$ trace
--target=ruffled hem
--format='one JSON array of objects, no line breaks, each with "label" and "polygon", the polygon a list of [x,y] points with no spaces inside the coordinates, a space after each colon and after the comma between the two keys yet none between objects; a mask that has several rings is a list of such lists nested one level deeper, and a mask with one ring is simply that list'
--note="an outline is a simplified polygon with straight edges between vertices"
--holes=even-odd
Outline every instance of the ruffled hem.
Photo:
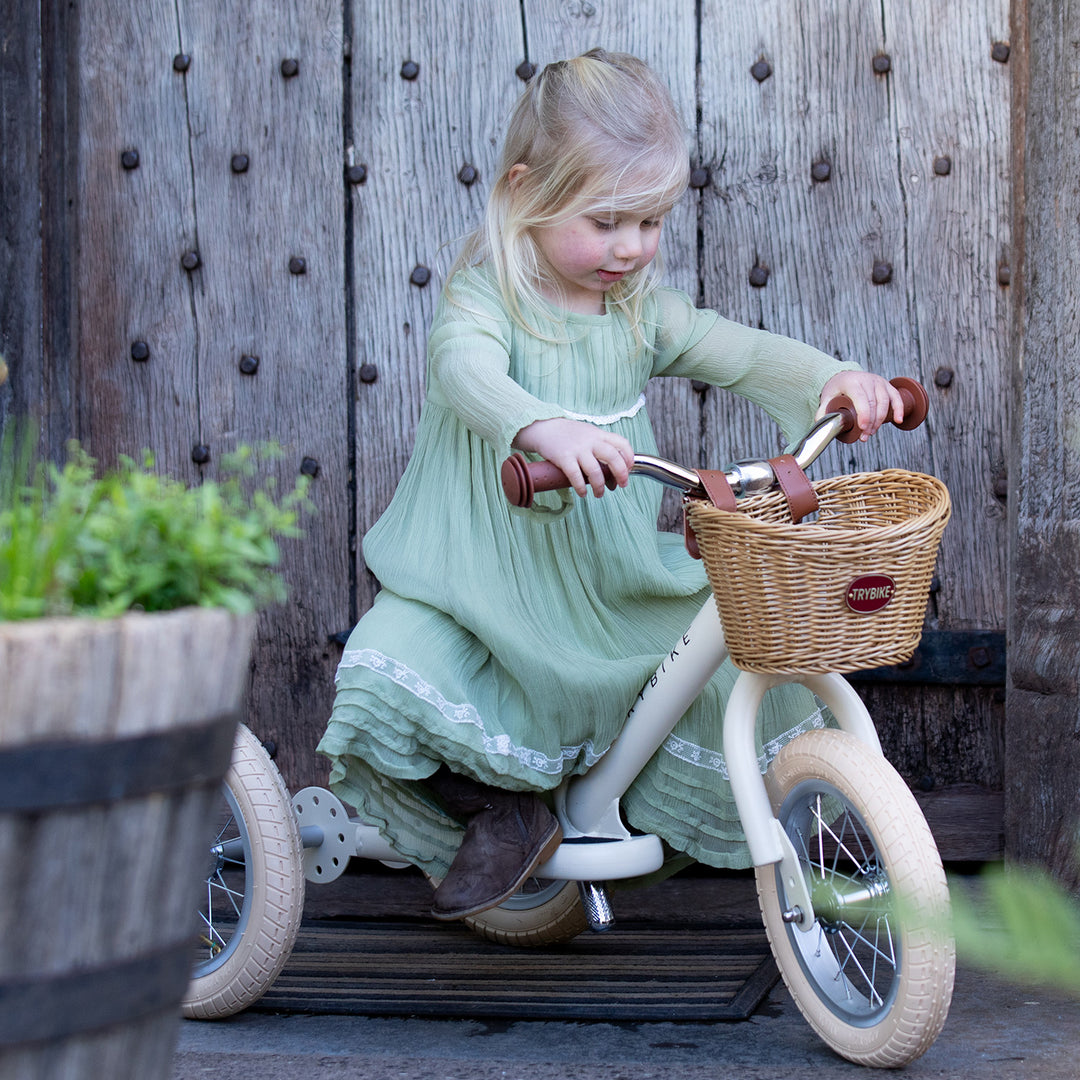
[{"label": "ruffled hem", "polygon": [[[603,756],[591,740],[547,751],[515,740],[506,732],[489,733],[480,712],[471,705],[450,703],[404,665],[395,664],[384,678],[369,680],[373,686],[339,688],[333,714],[317,750],[335,762],[346,759],[364,761],[381,774],[408,781],[428,777],[444,762],[451,769],[497,787],[520,790],[545,790],[557,787],[564,777],[584,772]],[[403,682],[393,680],[395,673]]]}]

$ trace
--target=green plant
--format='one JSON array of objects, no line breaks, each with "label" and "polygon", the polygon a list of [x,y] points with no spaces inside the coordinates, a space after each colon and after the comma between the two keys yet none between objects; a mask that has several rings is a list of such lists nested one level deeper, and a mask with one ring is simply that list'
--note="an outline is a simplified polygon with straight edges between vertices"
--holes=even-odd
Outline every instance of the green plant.
[{"label": "green plant", "polygon": [[189,605],[220,606],[241,614],[285,598],[285,585],[274,568],[279,560],[278,538],[298,536],[298,515],[306,506],[307,477],[299,477],[293,489],[277,500],[272,478],[260,485],[255,478],[258,460],[275,455],[273,447],[242,447],[222,460],[221,478],[192,487],[155,472],[149,452],[140,464],[125,456],[116,468],[99,474],[94,461],[73,442],[65,465],[34,463],[29,436],[17,439],[9,428],[0,449],[0,621],[66,614],[112,616],[131,609],[162,611]]},{"label": "green plant", "polygon": [[960,957],[971,964],[994,972],[1019,985],[1055,986],[1080,999],[1080,902],[1047,872],[1035,867],[1006,868],[995,864],[982,872],[973,888],[955,882],[952,890],[953,928]]}]

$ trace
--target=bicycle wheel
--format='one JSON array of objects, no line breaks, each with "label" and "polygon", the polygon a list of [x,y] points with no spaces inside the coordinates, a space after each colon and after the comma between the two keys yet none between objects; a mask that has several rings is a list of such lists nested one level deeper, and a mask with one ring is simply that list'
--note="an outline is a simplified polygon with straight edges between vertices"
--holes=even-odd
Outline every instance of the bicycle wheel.
[{"label": "bicycle wheel", "polygon": [[885,759],[848,734],[833,730],[809,732],[788,744],[771,764],[766,780],[778,819],[797,850],[814,906],[815,923],[808,931],[783,919],[791,907],[777,866],[758,867],[755,872],[762,915],[778,967],[801,1013],[822,1039],[840,1055],[863,1066],[900,1067],[924,1053],[940,1033],[951,1001],[956,953],[947,925],[949,903],[946,879],[932,835],[910,790]]},{"label": "bicycle wheel", "polygon": [[287,788],[265,749],[248,728],[238,727],[231,766],[224,783],[216,836],[211,849],[204,901],[198,915],[199,938],[192,979],[181,1005],[185,1018],[216,1019],[232,1015],[250,1006],[270,987],[291,953],[301,921],[305,884],[300,836]]},{"label": "bicycle wheel", "polygon": [[589,927],[581,904],[577,883],[573,881],[544,880],[530,878],[520,890],[501,905],[465,919],[465,923],[475,932],[486,939],[500,944],[516,946],[540,946],[568,942]]}]

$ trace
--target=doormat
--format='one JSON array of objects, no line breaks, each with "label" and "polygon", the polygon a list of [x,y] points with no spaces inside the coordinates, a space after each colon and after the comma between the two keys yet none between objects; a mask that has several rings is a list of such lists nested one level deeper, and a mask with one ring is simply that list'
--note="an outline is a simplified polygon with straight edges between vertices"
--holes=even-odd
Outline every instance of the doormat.
[{"label": "doormat", "polygon": [[752,1014],[779,978],[762,925],[696,924],[682,927],[651,922],[622,922],[604,934],[585,933],[564,945],[517,949],[485,941],[460,924],[439,924],[430,920],[358,921],[334,920],[304,922],[292,955],[274,985],[254,1008],[271,1012],[539,1020],[672,1021],[744,1020]]}]

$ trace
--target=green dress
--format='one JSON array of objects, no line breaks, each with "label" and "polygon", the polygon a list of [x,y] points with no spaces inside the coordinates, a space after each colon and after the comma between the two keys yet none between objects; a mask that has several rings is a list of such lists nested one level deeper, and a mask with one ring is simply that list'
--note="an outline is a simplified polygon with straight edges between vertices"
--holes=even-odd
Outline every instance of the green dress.
[{"label": "green dress", "polygon": [[[503,788],[546,790],[595,763],[610,746],[636,696],[709,595],[702,565],[687,555],[680,536],[657,531],[661,486],[640,477],[601,498],[548,493],[532,511],[510,510],[500,487],[500,466],[518,432],[536,419],[565,416],[608,425],[644,454],[657,452],[642,393],[653,376],[686,376],[728,388],[764,406],[790,439],[809,428],[823,383],[845,365],[801,343],[729,322],[672,289],[658,289],[645,304],[644,347],[617,308],[592,316],[547,310],[536,314],[536,336],[509,319],[486,271],[473,268],[452,281],[456,303],[442,297],[429,339],[427,392],[412,457],[390,505],[364,539],[363,556],[383,588],[347,641],[337,675],[335,705],[319,750],[331,759],[331,789],[384,832],[403,856],[434,874],[444,874],[462,834],[418,782],[441,765]],[[721,737],[722,709],[737,673],[729,662],[723,665],[621,802],[631,827],[657,834],[675,849],[716,867],[750,865],[725,771]],[[758,720],[761,768],[796,734],[825,722],[816,700],[800,686],[770,692]]]}]

